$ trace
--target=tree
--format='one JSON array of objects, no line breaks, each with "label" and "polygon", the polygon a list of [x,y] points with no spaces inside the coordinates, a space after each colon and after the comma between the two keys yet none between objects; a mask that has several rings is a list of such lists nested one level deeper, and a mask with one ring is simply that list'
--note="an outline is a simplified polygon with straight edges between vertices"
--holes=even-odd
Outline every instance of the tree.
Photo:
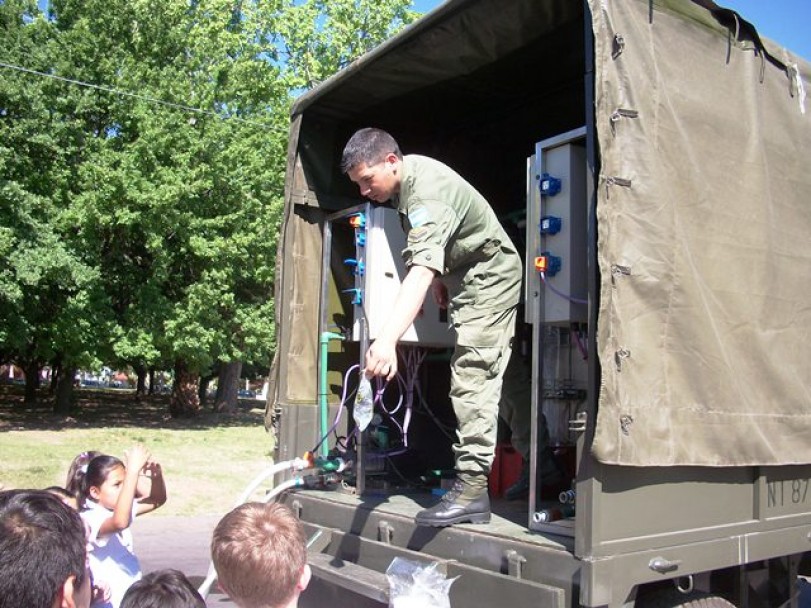
[{"label": "tree", "polygon": [[283,65],[291,90],[310,89],[350,64],[354,59],[371,50],[417,18],[418,14],[408,9],[413,3],[409,0],[372,1],[368,0],[308,0],[303,2],[287,2],[277,33],[272,38],[275,50],[274,59]]},{"label": "tree", "polygon": [[[26,401],[34,401],[39,367],[59,354],[66,369],[93,360],[104,323],[104,293],[98,287],[93,266],[83,256],[69,221],[69,205],[76,192],[76,171],[83,157],[92,152],[92,142],[87,142],[88,119],[99,111],[78,90],[62,82],[37,78],[26,72],[5,70],[0,86],[0,214],[3,220],[0,232],[0,258],[3,269],[0,279],[1,350],[26,369]],[[39,11],[34,3],[17,0],[0,4],[0,44],[12,57],[25,61],[31,70],[50,70],[59,62],[58,31]],[[70,404],[58,400],[57,407],[64,410]]]},{"label": "tree", "polygon": [[31,1],[13,0],[0,5],[2,48],[20,48],[19,65],[74,82],[17,72],[0,83],[0,150],[0,199],[4,223],[0,233],[0,313],[6,322],[0,330],[0,354],[38,362],[59,358],[65,370],[96,362],[128,363],[138,370],[172,367],[176,374],[170,410],[174,416],[197,412],[199,373],[223,364],[269,365],[275,344],[273,294],[277,236],[282,209],[289,109],[294,94],[319,82],[414,18],[407,0],[287,0],[244,2],[217,0],[147,2],[124,0],[53,0],[47,20]]}]

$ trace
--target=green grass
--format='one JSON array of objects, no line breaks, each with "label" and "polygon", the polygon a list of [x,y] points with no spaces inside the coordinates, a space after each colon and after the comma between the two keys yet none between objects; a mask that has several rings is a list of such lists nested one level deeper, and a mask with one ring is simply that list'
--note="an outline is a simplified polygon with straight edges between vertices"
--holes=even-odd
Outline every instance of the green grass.
[{"label": "green grass", "polygon": [[272,464],[271,438],[262,425],[262,409],[243,410],[231,415],[218,414],[206,410],[194,419],[175,420],[168,417],[168,402],[165,396],[151,398],[137,404],[132,393],[124,391],[77,391],[77,404],[69,417],[52,414],[52,402],[44,392],[39,396],[40,402],[36,407],[24,407],[20,390],[16,387],[1,387],[0,392],[0,482],[5,488],[44,488],[51,485],[64,485],[69,464],[78,453],[87,450],[96,450],[122,457],[125,449],[140,442],[150,449],[154,459],[161,463],[166,481],[168,501],[155,515],[197,515],[226,513],[253,478]]}]

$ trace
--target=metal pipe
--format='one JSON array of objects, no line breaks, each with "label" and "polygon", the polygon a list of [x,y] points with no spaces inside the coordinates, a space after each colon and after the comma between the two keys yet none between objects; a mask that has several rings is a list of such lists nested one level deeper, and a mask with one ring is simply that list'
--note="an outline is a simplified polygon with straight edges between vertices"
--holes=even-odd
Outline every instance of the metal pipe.
[{"label": "metal pipe", "polygon": [[329,449],[328,442],[324,440],[329,430],[329,413],[327,399],[327,375],[328,371],[327,366],[328,348],[330,340],[343,340],[345,336],[332,332],[326,331],[321,333],[320,338],[320,348],[319,385],[318,391],[319,395],[320,437],[322,439],[320,447],[320,453],[322,457],[327,458]]}]

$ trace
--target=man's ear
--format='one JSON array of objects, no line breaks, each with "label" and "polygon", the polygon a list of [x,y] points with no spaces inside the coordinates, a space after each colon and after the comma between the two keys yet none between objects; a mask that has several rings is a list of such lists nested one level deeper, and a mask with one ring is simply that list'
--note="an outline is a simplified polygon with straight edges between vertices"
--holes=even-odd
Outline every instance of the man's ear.
[{"label": "man's ear", "polygon": [[76,582],[76,575],[70,575],[58,590],[57,596],[54,605],[55,608],[76,608],[74,596],[77,590],[75,586]]},{"label": "man's ear", "polygon": [[392,166],[396,166],[400,161],[399,157],[395,154],[393,153],[389,153],[385,156],[384,160],[388,165]]},{"label": "man's ear", "polygon": [[312,573],[309,564],[305,564],[301,575],[297,585],[297,590],[302,593],[307,587],[311,579]]}]

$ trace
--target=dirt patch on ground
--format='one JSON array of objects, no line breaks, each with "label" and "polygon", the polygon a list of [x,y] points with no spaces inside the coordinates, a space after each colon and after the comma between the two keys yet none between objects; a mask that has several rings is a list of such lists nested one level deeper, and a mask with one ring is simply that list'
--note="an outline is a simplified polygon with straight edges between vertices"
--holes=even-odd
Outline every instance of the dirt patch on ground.
[{"label": "dirt patch on ground", "polygon": [[262,402],[257,400],[241,401],[238,410],[232,413],[217,413],[204,405],[196,417],[174,419],[169,414],[169,395],[152,395],[136,400],[134,392],[126,390],[110,390],[78,389],[74,391],[75,403],[68,416],[53,413],[54,398],[45,391],[39,391],[36,405],[25,405],[21,386],[1,386],[0,391],[0,432],[14,430],[63,430],[67,428],[128,427],[184,430],[236,426],[252,426],[263,423]]}]

